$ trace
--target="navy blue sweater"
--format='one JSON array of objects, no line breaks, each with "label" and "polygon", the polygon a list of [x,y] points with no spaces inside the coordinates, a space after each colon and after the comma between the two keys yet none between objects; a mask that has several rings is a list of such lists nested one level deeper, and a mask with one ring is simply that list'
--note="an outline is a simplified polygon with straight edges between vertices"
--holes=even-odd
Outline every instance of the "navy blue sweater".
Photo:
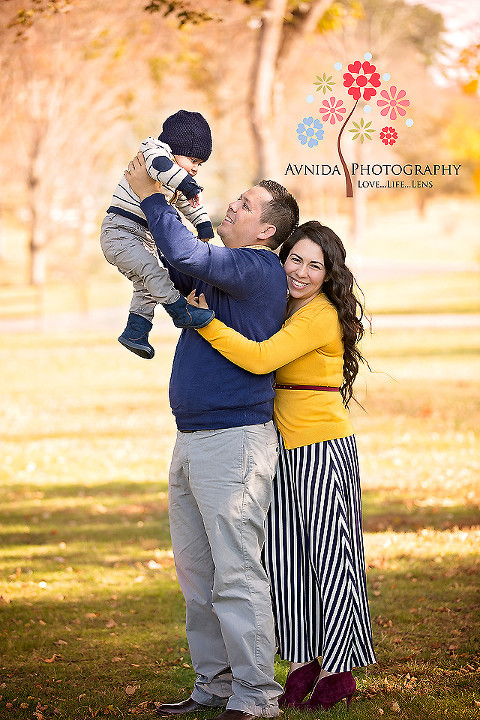
[{"label": "navy blue sweater", "polygon": [[[244,248],[230,249],[201,242],[183,224],[176,210],[169,205],[162,194],[154,194],[141,202],[141,207],[147,219],[149,228],[176,287],[186,296],[194,287],[199,295],[203,291],[210,307],[218,318],[250,339],[261,341],[268,338],[280,329],[284,319],[287,295],[286,276],[277,255],[269,250]],[[273,374],[257,375],[248,372],[231,363],[221,355],[193,329],[182,330],[175,352],[170,382],[170,403],[179,431],[216,429],[263,423],[271,420],[273,412]]]}]

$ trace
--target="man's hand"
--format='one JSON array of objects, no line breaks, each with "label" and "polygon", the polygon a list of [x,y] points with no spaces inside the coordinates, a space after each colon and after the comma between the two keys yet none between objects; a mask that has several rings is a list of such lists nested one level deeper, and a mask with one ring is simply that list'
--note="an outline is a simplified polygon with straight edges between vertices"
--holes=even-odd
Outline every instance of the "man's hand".
[{"label": "man's hand", "polygon": [[155,181],[147,172],[143,153],[139,152],[129,163],[128,168],[124,174],[131,188],[137,194],[141,201],[150,196],[161,191],[161,184]]}]

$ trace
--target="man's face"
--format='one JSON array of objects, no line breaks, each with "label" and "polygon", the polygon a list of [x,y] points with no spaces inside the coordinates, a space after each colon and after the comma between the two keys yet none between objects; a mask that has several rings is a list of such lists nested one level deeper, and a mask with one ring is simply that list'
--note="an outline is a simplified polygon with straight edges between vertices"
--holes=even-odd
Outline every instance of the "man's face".
[{"label": "man's face", "polygon": [[[265,205],[273,198],[266,189],[260,186],[254,186],[245,192],[236,200],[229,204],[225,217],[217,230],[218,234],[226,247],[235,248],[251,245],[266,239],[272,232],[267,233],[269,228],[276,229],[269,223],[260,220]],[[267,231],[266,237],[261,236]]]}]

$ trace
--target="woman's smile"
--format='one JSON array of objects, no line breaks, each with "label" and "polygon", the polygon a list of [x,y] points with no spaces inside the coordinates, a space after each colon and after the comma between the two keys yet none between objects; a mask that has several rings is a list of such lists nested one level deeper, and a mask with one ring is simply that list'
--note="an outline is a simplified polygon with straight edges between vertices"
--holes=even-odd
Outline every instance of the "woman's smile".
[{"label": "woman's smile", "polygon": [[321,291],[322,285],[326,277],[325,262],[322,248],[307,237],[303,237],[293,246],[285,262],[284,267],[287,277],[287,284],[290,295],[290,310],[295,311],[308,302]]}]

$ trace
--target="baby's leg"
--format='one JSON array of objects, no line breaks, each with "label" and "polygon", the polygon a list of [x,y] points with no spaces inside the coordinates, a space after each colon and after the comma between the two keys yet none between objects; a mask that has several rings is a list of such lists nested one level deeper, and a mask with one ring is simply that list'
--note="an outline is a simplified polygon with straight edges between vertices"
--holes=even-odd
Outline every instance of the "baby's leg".
[{"label": "baby's leg", "polygon": [[123,239],[117,248],[115,259],[115,265],[133,284],[134,290],[130,307],[130,311],[152,321],[156,304],[172,303],[179,299],[180,294],[171,281],[167,270],[160,261],[157,254],[154,242],[147,230],[137,226],[137,232],[128,238]]},{"label": "baby's leg", "polygon": [[164,266],[159,261],[153,239],[145,228],[131,220],[115,214],[110,214],[103,220],[100,242],[107,261],[116,266],[119,271],[132,282],[134,288],[127,325],[118,339],[120,343],[136,354],[148,360],[154,357],[154,349],[147,340],[151,327],[155,308],[158,303],[179,301],[180,294],[174,287]]},{"label": "baby's leg", "polygon": [[118,339],[121,344],[142,357],[149,359],[154,356],[154,350],[148,340],[156,305],[162,304],[177,328],[190,328],[202,327],[209,323],[214,315],[213,311],[189,305],[186,300],[174,286],[166,269],[159,259],[154,241],[148,230],[138,223],[118,215],[107,215],[102,224],[101,243],[106,259],[133,283],[134,288],[127,325]]}]

